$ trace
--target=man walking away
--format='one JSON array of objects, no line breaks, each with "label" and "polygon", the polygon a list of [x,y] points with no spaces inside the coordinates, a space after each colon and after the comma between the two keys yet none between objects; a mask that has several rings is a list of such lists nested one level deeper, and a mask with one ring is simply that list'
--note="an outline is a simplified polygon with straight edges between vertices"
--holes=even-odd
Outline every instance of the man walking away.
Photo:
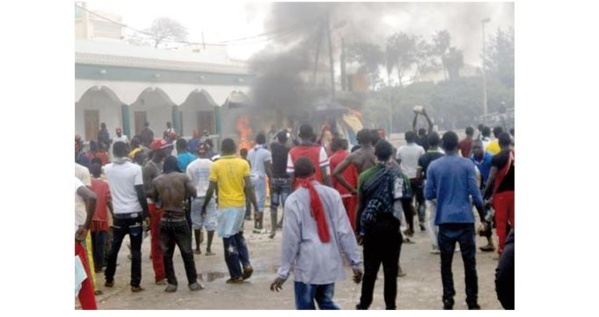
[{"label": "man walking away", "polygon": [[360,174],[358,188],[357,227],[358,239],[363,245],[365,274],[359,303],[355,309],[364,310],[369,308],[373,300],[373,293],[378,271],[381,264],[383,265],[384,279],[384,297],[387,310],[396,310],[398,265],[401,250],[402,238],[400,223],[402,208],[401,198],[409,191],[408,178],[401,174],[397,167],[389,163],[393,150],[391,144],[384,140],[380,140],[375,147],[375,154],[378,161],[377,165]]},{"label": "man walking away", "polygon": [[106,181],[101,178],[102,169],[101,164],[93,160],[90,170],[93,177],[91,181],[91,190],[95,193],[97,198],[96,207],[92,222],[91,231],[95,269],[96,273],[101,272],[104,266],[105,248],[106,239],[109,228],[108,225],[108,215],[107,210],[109,210],[112,216],[113,210],[109,185]]},{"label": "man walking away", "polygon": [[300,157],[294,162],[294,170],[297,188],[288,198],[285,207],[285,218],[283,222],[281,256],[281,265],[277,272],[277,277],[270,286],[271,290],[278,292],[294,267],[295,281],[294,288],[296,310],[316,309],[315,302],[321,310],[341,309],[333,300],[335,282],[345,280],[345,275],[341,253],[345,254],[352,268],[354,276],[354,282],[359,283],[362,277],[361,262],[358,247],[339,194],[333,189],[322,185],[314,179],[315,168],[311,160],[305,157]]},{"label": "man walking away", "polygon": [[325,185],[330,186],[330,179],[329,162],[328,157],[324,148],[318,144],[314,143],[315,135],[312,126],[308,124],[301,124],[299,131],[299,137],[301,141],[298,145],[294,147],[289,151],[286,170],[291,178],[291,185],[294,186],[294,162],[301,157],[308,157],[317,168],[315,174],[316,180]]},{"label": "man walking away", "polygon": [[[267,194],[266,189],[266,175],[270,180],[271,176],[271,169],[272,159],[271,154],[266,144],[266,138],[264,133],[259,133],[255,139],[256,144],[254,148],[250,150],[247,157],[250,164],[250,179],[254,188],[259,210],[263,211]],[[255,215],[254,233],[264,233],[263,222],[264,214],[262,212]],[[276,231],[276,227],[272,229]]]},{"label": "man walking away", "polygon": [[[429,149],[426,153],[419,158],[418,163],[417,178],[423,185],[426,181],[426,173],[430,163],[444,155],[444,154],[440,152],[438,148],[440,141],[439,135],[435,132],[431,132],[428,137]],[[436,200],[427,200],[426,205],[428,206],[429,214],[426,224],[432,241],[432,254],[439,254],[438,242],[437,244],[438,236],[438,227],[434,225],[436,213]]]},{"label": "man walking away", "polygon": [[478,302],[478,281],[476,267],[476,256],[474,217],[471,206],[470,197],[472,197],[481,220],[484,221],[482,196],[476,181],[474,164],[469,160],[458,155],[458,135],[451,131],[447,131],[442,138],[442,143],[446,156],[432,162],[427,171],[427,181],[425,187],[425,198],[429,200],[437,199],[437,208],[435,224],[439,226],[438,243],[441,253],[441,273],[443,289],[443,308],[447,310],[453,309],[455,292],[453,280],[452,264],[455,245],[457,241],[460,247],[465,270],[466,300],[469,309],[480,309]]},{"label": "man walking away", "polygon": [[238,284],[251,277],[253,270],[250,261],[246,242],[242,234],[245,211],[245,198],[248,194],[256,212],[259,212],[254,192],[250,182],[250,168],[248,162],[235,156],[236,148],[234,141],[228,137],[222,141],[221,150],[223,155],[212,164],[210,171],[210,182],[202,208],[201,215],[206,216],[208,204],[211,200],[216,187],[218,186],[218,200],[219,214],[217,219],[219,236],[223,238],[224,254],[230,277],[226,282],[232,284]]},{"label": "man walking away", "polygon": [[277,214],[278,206],[282,204],[282,209],[284,209],[286,199],[291,192],[289,176],[286,172],[287,154],[288,156],[289,149],[286,144],[288,139],[286,131],[282,130],[276,134],[276,142],[271,143],[272,159],[272,167],[270,182],[270,194],[271,200],[270,207],[272,232],[269,237],[274,238],[276,233],[276,229],[282,228],[283,215],[280,221],[281,222],[277,223]]},{"label": "man walking away", "polygon": [[470,126],[469,126],[465,129],[466,137],[462,140],[461,140],[459,144],[460,152],[461,156],[467,158],[469,158],[471,154],[471,151],[473,143],[473,139],[474,129]]},{"label": "man walking away", "polygon": [[[410,179],[410,185],[416,199],[416,205],[421,231],[425,230],[424,222],[425,224],[425,202],[422,191],[423,189],[422,185],[416,177],[418,163],[418,159],[426,153],[423,147],[415,143],[416,139],[415,133],[411,131],[407,131],[405,134],[406,145],[402,145],[398,150],[396,159],[400,165],[401,172]],[[403,198],[403,206],[408,224],[408,230],[405,232],[407,236],[412,237],[414,233],[413,213],[414,207],[412,200],[412,197],[407,198]]]},{"label": "man walking away", "polygon": [[508,231],[508,225],[515,230],[515,158],[515,153],[511,146],[511,139],[509,134],[505,132],[499,136],[499,144],[501,148],[501,152],[493,157],[491,165],[492,165],[488,181],[484,192],[485,196],[493,194],[491,200],[495,210],[495,216],[496,230],[498,238],[498,255],[500,256],[503,250]]}]

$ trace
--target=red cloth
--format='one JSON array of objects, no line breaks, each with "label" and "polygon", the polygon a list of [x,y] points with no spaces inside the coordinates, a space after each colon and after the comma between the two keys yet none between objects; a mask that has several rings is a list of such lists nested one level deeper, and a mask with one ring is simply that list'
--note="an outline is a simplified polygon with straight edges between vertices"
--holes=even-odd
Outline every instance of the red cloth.
[{"label": "red cloth", "polygon": [[323,206],[317,191],[312,183],[312,181],[316,179],[312,176],[307,178],[296,178],[296,188],[301,187],[307,188],[309,190],[310,198],[310,207],[311,215],[315,220],[317,224],[317,228],[320,240],[324,243],[328,243],[330,239],[326,217]]},{"label": "red cloth", "polygon": [[160,226],[161,218],[163,213],[163,209],[156,208],[155,203],[149,203],[148,208],[150,216],[151,250],[151,255],[153,268],[155,273],[155,282],[159,281],[166,278],[164,264],[163,256],[163,252],[161,248]]},{"label": "red cloth", "polygon": [[111,199],[111,195],[109,185],[105,180],[98,178],[93,178],[91,181],[91,187],[92,191],[96,194],[97,198],[95,211],[92,220],[92,225],[91,232],[104,231],[108,231],[108,219],[107,204]]},{"label": "red cloth", "polygon": [[316,144],[313,145],[299,145],[292,148],[289,152],[292,162],[294,163],[301,157],[306,157],[311,160],[315,167],[315,171],[314,178],[323,185],[324,179],[321,170],[321,165],[319,160],[320,156],[321,146]]},{"label": "red cloth", "polygon": [[87,252],[83,246],[81,242],[75,241],[75,256],[79,257],[86,271],[87,277],[82,283],[82,285],[78,295],[78,298],[81,305],[81,310],[97,310],[97,308],[92,280],[92,277],[89,265],[87,259]]},{"label": "red cloth", "polygon": [[96,157],[100,158],[101,162],[102,162],[102,166],[107,165],[109,161],[108,157],[108,153],[104,151],[100,151],[96,152]]},{"label": "red cloth", "polygon": [[469,138],[466,138],[459,142],[459,147],[461,151],[462,157],[469,158],[471,154],[472,145],[473,143],[473,139]]},{"label": "red cloth", "polygon": [[[350,164],[344,171],[342,175],[348,184],[353,187],[357,189],[358,177],[358,173],[356,168],[354,164]],[[349,154],[347,151],[337,151],[329,158],[331,172],[333,172],[335,169]],[[333,187],[342,195],[349,194],[349,191],[338,182],[334,176],[331,179]]]},{"label": "red cloth", "polygon": [[499,245],[498,248],[498,252],[500,255],[503,251],[508,233],[507,228],[508,223],[513,228],[515,228],[515,219],[514,206],[515,198],[514,191],[505,191],[494,195],[493,199],[493,203],[495,211],[495,217],[496,231],[498,238]]},{"label": "red cloth", "polygon": [[347,213],[352,229],[355,234],[356,226],[356,218],[355,220],[357,201],[357,196],[353,195],[351,196],[342,197],[342,201]]}]

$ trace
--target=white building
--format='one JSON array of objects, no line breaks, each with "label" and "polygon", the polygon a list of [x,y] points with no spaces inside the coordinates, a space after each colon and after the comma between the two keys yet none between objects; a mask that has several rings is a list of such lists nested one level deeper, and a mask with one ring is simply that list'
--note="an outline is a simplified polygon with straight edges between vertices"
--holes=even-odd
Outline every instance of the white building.
[{"label": "white building", "polygon": [[[145,122],[149,122],[157,137],[161,137],[167,121],[172,122],[179,135],[190,136],[194,130],[207,130],[212,134],[220,134],[220,108],[232,92],[247,93],[253,78],[245,64],[228,59],[225,48],[198,49],[191,47],[174,50],[164,50],[127,44],[122,39],[122,27],[114,23],[108,23],[104,20],[95,18],[85,10],[78,10],[76,14],[75,69],[75,133],[80,135],[87,141],[96,139],[102,121],[106,124],[112,137],[115,127],[123,127],[123,133],[131,137],[139,133],[143,127]],[[111,16],[111,20],[119,21],[119,16]]]}]

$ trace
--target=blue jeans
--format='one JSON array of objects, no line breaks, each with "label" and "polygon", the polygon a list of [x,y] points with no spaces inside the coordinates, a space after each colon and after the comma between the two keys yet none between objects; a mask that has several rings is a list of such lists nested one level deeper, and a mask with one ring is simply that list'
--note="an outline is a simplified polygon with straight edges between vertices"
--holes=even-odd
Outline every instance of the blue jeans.
[{"label": "blue jeans", "polygon": [[284,207],[286,199],[290,193],[290,182],[289,178],[272,178],[270,181],[270,189],[271,203],[270,210],[276,212],[280,204]]},{"label": "blue jeans", "polygon": [[439,225],[438,242],[441,258],[441,272],[443,288],[443,301],[448,300],[452,302],[455,292],[452,270],[452,263],[456,241],[460,245],[462,257],[464,265],[466,290],[466,301],[469,306],[477,303],[478,285],[475,254],[476,254],[475,235],[474,223],[452,223],[450,224],[443,224]]},{"label": "blue jeans", "polygon": [[178,246],[183,260],[187,278],[189,284],[195,283],[197,280],[197,273],[195,265],[194,256],[192,252],[191,243],[192,235],[186,219],[183,217],[179,219],[169,217],[166,211],[161,220],[160,233],[161,246],[163,254],[163,259],[166,277],[169,284],[174,285],[178,285],[173,263],[173,256],[176,244]]},{"label": "blue jeans", "polygon": [[227,238],[223,237],[224,253],[225,261],[231,277],[232,279],[236,279],[241,277],[242,273],[242,268],[240,264],[244,267],[250,266],[249,253],[246,242],[241,232],[238,233]]},{"label": "blue jeans", "polygon": [[334,290],[334,283],[323,285],[306,284],[301,282],[296,281],[294,284],[296,310],[315,310],[315,300],[320,310],[339,310],[342,308],[333,302]]},{"label": "blue jeans", "polygon": [[142,221],[141,212],[139,212],[137,217],[120,219],[115,216],[112,227],[113,237],[112,243],[108,255],[107,268],[106,266],[105,276],[106,282],[113,282],[116,271],[116,265],[118,253],[121,247],[125,235],[129,234],[131,245],[131,254],[132,258],[131,265],[131,274],[130,285],[136,287],[140,286],[141,278],[141,247],[143,238],[142,229]]}]

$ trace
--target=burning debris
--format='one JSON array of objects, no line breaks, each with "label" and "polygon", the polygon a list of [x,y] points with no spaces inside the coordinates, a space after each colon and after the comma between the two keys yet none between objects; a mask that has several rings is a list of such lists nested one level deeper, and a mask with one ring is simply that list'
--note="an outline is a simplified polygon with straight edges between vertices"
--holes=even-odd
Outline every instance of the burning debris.
[{"label": "burning debris", "polygon": [[242,114],[237,118],[235,126],[237,131],[239,135],[238,146],[239,149],[244,148],[248,150],[253,147],[253,141],[251,137],[253,131],[250,126],[249,117],[247,114]]}]

